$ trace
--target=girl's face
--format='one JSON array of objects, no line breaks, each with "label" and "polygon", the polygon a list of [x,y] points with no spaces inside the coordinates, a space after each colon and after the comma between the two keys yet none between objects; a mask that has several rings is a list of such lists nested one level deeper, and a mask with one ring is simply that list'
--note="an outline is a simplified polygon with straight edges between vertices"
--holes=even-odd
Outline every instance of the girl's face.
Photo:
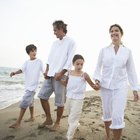
[{"label": "girl's face", "polygon": [[115,26],[113,26],[110,31],[110,35],[112,40],[112,42],[121,42],[121,39],[122,35],[119,28]]},{"label": "girl's face", "polygon": [[76,71],[81,71],[83,67],[84,61],[83,59],[77,59],[73,64]]},{"label": "girl's face", "polygon": [[33,51],[30,51],[29,55],[31,60],[37,59],[36,58],[37,51],[35,50],[31,50]]}]

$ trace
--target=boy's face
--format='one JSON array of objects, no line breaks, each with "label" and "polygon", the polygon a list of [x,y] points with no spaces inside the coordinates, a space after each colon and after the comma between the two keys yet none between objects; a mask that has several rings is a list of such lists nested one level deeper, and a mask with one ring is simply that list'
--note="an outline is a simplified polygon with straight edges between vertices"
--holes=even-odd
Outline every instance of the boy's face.
[{"label": "boy's face", "polygon": [[33,50],[29,52],[29,56],[31,60],[37,59],[36,58],[37,51],[35,50]]}]

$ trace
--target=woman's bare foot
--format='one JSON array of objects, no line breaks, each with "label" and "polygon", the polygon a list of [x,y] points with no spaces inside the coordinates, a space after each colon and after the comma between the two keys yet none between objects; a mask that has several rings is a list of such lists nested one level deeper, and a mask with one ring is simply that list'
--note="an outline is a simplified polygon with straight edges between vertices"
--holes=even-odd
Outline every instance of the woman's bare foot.
[{"label": "woman's bare foot", "polygon": [[34,122],[35,120],[35,118],[30,118],[24,121],[25,122]]},{"label": "woman's bare foot", "polygon": [[53,121],[51,120],[46,120],[46,121],[39,125],[38,128],[43,128],[47,125],[52,125],[53,123]]},{"label": "woman's bare foot", "polygon": [[20,124],[18,123],[16,123],[8,127],[11,128],[15,128],[15,129],[20,127]]}]

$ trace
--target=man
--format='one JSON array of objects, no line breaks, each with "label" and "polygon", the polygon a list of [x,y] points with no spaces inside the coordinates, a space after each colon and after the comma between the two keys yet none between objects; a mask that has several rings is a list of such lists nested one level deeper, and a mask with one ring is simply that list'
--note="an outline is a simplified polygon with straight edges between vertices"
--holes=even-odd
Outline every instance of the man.
[{"label": "man", "polygon": [[38,127],[44,127],[47,125],[52,125],[53,123],[50,111],[49,98],[54,91],[55,97],[55,104],[57,107],[57,117],[55,122],[51,130],[55,130],[54,131],[58,129],[60,124],[60,120],[62,116],[64,110],[65,96],[66,88],[60,81],[64,75],[67,71],[67,70],[71,68],[72,64],[72,59],[75,53],[75,42],[70,38],[66,36],[67,32],[67,24],[60,20],[53,22],[53,29],[54,33],[58,39],[58,40],[53,43],[48,59],[47,64],[46,70],[44,76],[45,76],[45,80],[43,85],[39,93],[38,97],[40,98],[41,104],[46,115],[46,120]]}]

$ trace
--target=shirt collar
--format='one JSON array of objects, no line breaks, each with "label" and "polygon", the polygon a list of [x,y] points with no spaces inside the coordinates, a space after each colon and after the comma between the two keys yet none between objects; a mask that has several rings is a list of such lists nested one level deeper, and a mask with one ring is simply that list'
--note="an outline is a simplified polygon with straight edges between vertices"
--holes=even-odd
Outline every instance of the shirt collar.
[{"label": "shirt collar", "polygon": [[[113,47],[114,49],[115,45],[111,43],[110,46],[111,47]],[[124,46],[122,45],[124,44],[121,44],[120,43],[119,48]]]}]

